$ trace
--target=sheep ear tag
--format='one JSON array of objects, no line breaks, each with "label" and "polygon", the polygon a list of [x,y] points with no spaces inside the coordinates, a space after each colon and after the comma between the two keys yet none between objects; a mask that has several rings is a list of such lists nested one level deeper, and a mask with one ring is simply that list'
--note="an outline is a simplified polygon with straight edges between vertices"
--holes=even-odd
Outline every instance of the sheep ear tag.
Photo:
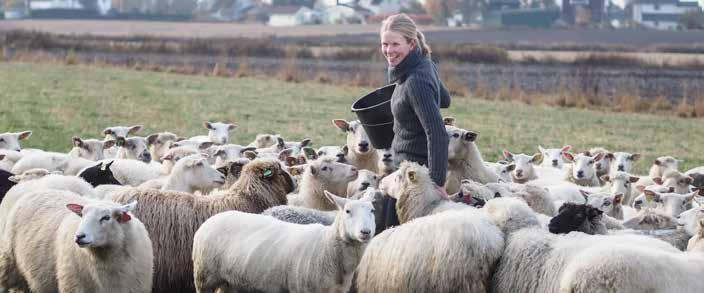
[{"label": "sheep ear tag", "polygon": [[118,219],[118,222],[123,223],[127,222],[131,220],[131,216],[126,212],[123,212]]},{"label": "sheep ear tag", "polygon": [[264,171],[263,176],[266,178],[270,178],[272,175],[273,174],[271,170],[269,169],[268,169]]}]

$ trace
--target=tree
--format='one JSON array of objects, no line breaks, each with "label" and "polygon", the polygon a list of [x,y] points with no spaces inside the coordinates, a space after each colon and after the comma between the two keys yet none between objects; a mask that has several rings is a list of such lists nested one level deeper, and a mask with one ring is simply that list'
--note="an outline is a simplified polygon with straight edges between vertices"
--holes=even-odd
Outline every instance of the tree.
[{"label": "tree", "polygon": [[679,22],[683,28],[688,29],[704,29],[704,13],[701,11],[689,11],[680,16]]}]

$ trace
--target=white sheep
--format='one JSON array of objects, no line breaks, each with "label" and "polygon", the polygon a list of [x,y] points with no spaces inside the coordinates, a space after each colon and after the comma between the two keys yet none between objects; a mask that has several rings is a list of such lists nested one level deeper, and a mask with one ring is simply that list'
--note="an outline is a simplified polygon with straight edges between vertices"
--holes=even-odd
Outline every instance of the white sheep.
[{"label": "white sheep", "polygon": [[550,167],[562,170],[565,164],[563,154],[567,152],[571,149],[571,145],[566,145],[561,148],[548,148],[546,149],[539,145],[538,147],[539,151],[543,154],[543,160],[540,166],[546,167]]},{"label": "white sheep", "polygon": [[21,151],[21,147],[19,141],[21,140],[28,139],[32,135],[32,131],[21,131],[23,132],[9,133],[0,133],[0,149],[9,150],[19,152]]},{"label": "white sheep", "polygon": [[358,170],[358,175],[356,179],[348,183],[346,193],[346,197],[350,197],[356,194],[364,191],[371,187],[372,188],[378,188],[379,182],[379,176],[375,173],[368,170]]},{"label": "white sheep", "polygon": [[210,122],[206,121],[202,123],[204,128],[208,129],[208,136],[195,136],[190,138],[189,140],[204,142],[208,141],[217,144],[227,144],[230,140],[230,131],[231,131],[237,128],[237,125],[231,123],[215,122]]},{"label": "white sheep", "polygon": [[639,177],[631,175],[625,172],[615,171],[608,175],[601,176],[601,180],[607,184],[607,188],[611,191],[611,194],[615,194],[622,193],[624,196],[623,200],[623,204],[630,207],[635,199],[632,195],[635,188],[633,188],[633,184],[639,180]]},{"label": "white sheep", "polygon": [[10,150],[0,149],[0,169],[3,170],[7,171],[11,171],[15,163],[23,157],[23,153],[12,150]]},{"label": "white sheep", "polygon": [[205,191],[221,186],[225,183],[225,176],[219,172],[207,162],[207,158],[200,154],[194,154],[178,161],[175,165],[170,175],[166,178],[165,183],[161,189],[163,191],[178,191],[192,193],[199,191],[206,193]]},{"label": "white sheep", "polygon": [[115,145],[115,140],[110,140],[102,141],[94,139],[82,139],[79,137],[74,136],[72,139],[73,141],[73,148],[69,151],[68,155],[71,157],[78,157],[86,159],[93,161],[99,161],[105,159],[104,150],[108,149]]},{"label": "white sheep", "polygon": [[[112,140],[116,141],[118,137],[126,138],[132,135],[134,135],[142,129],[142,125],[136,125],[132,126],[116,126],[105,128],[102,133],[105,135],[104,141]],[[115,158],[118,150],[117,146],[113,146],[113,147],[105,149],[104,153],[106,158]]]},{"label": "white sheep", "polygon": [[663,213],[672,217],[677,217],[681,213],[691,208],[691,204],[695,197],[697,196],[698,192],[693,192],[686,194],[680,194],[672,192],[662,193],[646,189],[644,192],[645,198],[647,202],[654,202],[657,207],[655,209]]},{"label": "white sheep", "polygon": [[637,153],[633,154],[626,152],[615,152],[610,156],[606,158],[610,160],[610,169],[609,174],[612,175],[616,172],[626,172],[626,173],[630,172],[633,166],[634,162],[640,159],[641,155]]},{"label": "white sheep", "polygon": [[608,174],[610,170],[611,162],[614,158],[614,154],[602,147],[595,147],[584,153],[587,156],[594,157],[597,155],[601,154],[601,157],[597,160],[595,160],[594,167],[596,169],[597,179],[602,176]]},{"label": "white sheep", "polygon": [[[357,178],[359,172],[355,167],[345,164],[335,162],[333,158],[324,157],[303,166],[304,170],[300,182],[298,193],[288,194],[288,204],[323,210],[334,210],[335,206],[325,198],[324,192],[325,190],[339,194],[346,194],[348,184]],[[298,169],[288,169],[292,176],[298,175]]]},{"label": "white sheep", "polygon": [[566,180],[581,186],[602,186],[598,176],[598,171],[595,165],[602,160],[604,153],[599,153],[592,156],[585,154],[574,155],[568,152],[567,152],[562,155],[566,160],[572,164],[568,166]]},{"label": "white sheep", "polygon": [[176,136],[176,134],[169,132],[161,132],[152,134],[146,137],[148,148],[153,161],[161,162],[161,159],[171,147],[172,144],[180,140],[180,138]]},{"label": "white sheep", "polygon": [[175,164],[181,159],[185,157],[199,153],[199,151],[189,146],[180,146],[178,147],[173,147],[168,150],[160,159],[162,163],[162,174],[170,174]]},{"label": "white sheep", "polygon": [[209,141],[200,141],[192,140],[188,139],[190,140],[182,140],[175,142],[171,144],[170,148],[183,147],[189,147],[195,150],[202,151],[209,149],[212,145],[213,147],[214,143]]},{"label": "white sheep", "polygon": [[543,159],[542,153],[537,153],[531,156],[523,154],[514,154],[504,148],[503,155],[506,160],[515,164],[515,167],[511,174],[513,182],[520,183],[524,183],[538,178],[537,172],[535,170],[534,165],[540,165]]},{"label": "white sheep", "polygon": [[335,196],[326,191],[326,195],[337,207],[338,211],[334,223],[330,226],[316,225],[299,225],[280,221],[270,217],[233,211],[218,214],[205,221],[195,234],[193,248],[194,277],[197,292],[214,292],[219,288],[226,288],[230,290],[253,290],[265,292],[283,291],[292,292],[348,292],[351,285],[353,274],[368,242],[375,233],[374,209],[369,200],[349,200]]},{"label": "white sheep", "polygon": [[[212,151],[212,157],[215,158],[214,164],[219,167],[224,166],[225,162],[238,160],[238,159],[247,157],[245,152],[257,150],[253,147],[245,147],[240,145],[234,144],[227,144],[225,145],[219,145],[211,147]],[[254,159],[253,157],[249,159]]]},{"label": "white sheep", "polygon": [[247,147],[263,148],[267,148],[276,145],[278,142],[278,138],[281,136],[277,134],[267,134],[263,133],[265,134],[257,134],[254,141],[247,145]]},{"label": "white sheep", "polygon": [[23,172],[22,174],[10,176],[8,179],[9,180],[16,183],[26,182],[26,181],[38,179],[51,174],[62,175],[62,173],[58,171],[50,171],[46,169],[42,168],[33,168],[35,169],[30,169]]},{"label": "white sheep", "polygon": [[124,206],[104,201],[90,201],[70,192],[54,190],[46,190],[28,194],[18,202],[9,217],[6,229],[0,242],[0,287],[9,290],[17,289],[22,291],[29,290],[36,292],[151,292],[153,268],[152,244],[144,226],[138,219],[132,217],[131,212],[136,207],[136,202]]},{"label": "white sheep", "polygon": [[509,163],[504,161],[500,161],[495,163],[493,162],[485,162],[485,166],[491,169],[498,176],[500,181],[505,182],[513,182],[513,179],[511,173],[515,169],[516,165],[513,163]]},{"label": "white sheep", "polygon": [[483,159],[479,150],[475,143],[478,136],[476,133],[448,125],[445,127],[449,136],[448,151],[448,171],[445,186],[447,193],[452,194],[458,192],[463,179],[469,179],[476,182],[483,183],[498,182],[500,177],[492,170],[485,166]]},{"label": "white sheep", "polygon": [[147,145],[147,140],[143,137],[132,137],[126,138],[122,137],[118,137],[115,144],[118,148],[116,159],[129,159],[138,160],[147,163],[149,163],[152,159],[149,149]]},{"label": "white sheep", "polygon": [[669,188],[673,188],[675,193],[681,194],[685,194],[693,191],[691,184],[692,184],[694,180],[693,178],[675,170],[668,170],[663,174],[662,178],[654,180],[658,184]]},{"label": "white sheep", "polygon": [[341,119],[335,119],[332,124],[345,133],[346,133],[346,145],[348,148],[348,152],[346,158],[347,162],[359,169],[366,169],[378,174],[379,172],[378,167],[379,155],[375,148],[371,144],[367,133],[359,121],[348,121]]},{"label": "white sheep", "polygon": [[651,178],[662,177],[666,171],[671,170],[678,170],[678,166],[679,160],[678,160],[671,156],[663,156],[657,158],[653,163],[649,171],[649,177]]},{"label": "white sheep", "polygon": [[81,157],[71,157],[70,155],[63,153],[36,151],[25,155],[13,165],[11,172],[15,174],[20,174],[27,170],[37,168],[43,168],[52,171],[60,171],[65,175],[76,175],[84,168],[95,164],[95,162]]},{"label": "white sheep", "polygon": [[[389,175],[394,172],[397,168],[395,161],[394,151],[390,148],[387,149],[383,149],[377,150],[379,155],[380,159],[378,163],[378,169],[379,171],[378,175],[383,176]],[[341,151],[337,153],[337,156],[340,156],[341,152],[342,159],[346,159],[344,157],[347,153],[342,153],[342,149]],[[343,160],[339,162],[344,162]]]}]

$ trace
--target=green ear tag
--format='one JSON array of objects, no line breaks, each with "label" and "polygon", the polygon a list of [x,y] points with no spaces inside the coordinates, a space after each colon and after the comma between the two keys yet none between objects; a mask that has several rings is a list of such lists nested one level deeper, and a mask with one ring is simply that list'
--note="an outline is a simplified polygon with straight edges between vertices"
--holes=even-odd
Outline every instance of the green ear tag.
[{"label": "green ear tag", "polygon": [[272,176],[272,171],[267,169],[268,170],[265,170],[263,174],[265,178],[266,176],[267,178]]}]

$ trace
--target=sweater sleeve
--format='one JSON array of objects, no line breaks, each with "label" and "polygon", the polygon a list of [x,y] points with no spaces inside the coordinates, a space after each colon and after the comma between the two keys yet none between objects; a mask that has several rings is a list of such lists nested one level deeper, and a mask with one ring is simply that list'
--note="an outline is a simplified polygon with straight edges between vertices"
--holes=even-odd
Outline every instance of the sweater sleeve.
[{"label": "sweater sleeve", "polygon": [[449,140],[440,111],[439,104],[436,99],[437,93],[429,82],[415,79],[406,81],[409,87],[407,94],[415,113],[419,120],[424,130],[427,139],[428,159],[428,163],[431,177],[438,186],[444,186],[447,174],[448,162],[448,146]]},{"label": "sweater sleeve", "polygon": [[436,76],[437,74],[437,79],[439,87],[440,107],[441,108],[449,108],[451,103],[451,98],[449,92],[440,78],[437,66],[435,63],[432,63],[433,69]]}]

